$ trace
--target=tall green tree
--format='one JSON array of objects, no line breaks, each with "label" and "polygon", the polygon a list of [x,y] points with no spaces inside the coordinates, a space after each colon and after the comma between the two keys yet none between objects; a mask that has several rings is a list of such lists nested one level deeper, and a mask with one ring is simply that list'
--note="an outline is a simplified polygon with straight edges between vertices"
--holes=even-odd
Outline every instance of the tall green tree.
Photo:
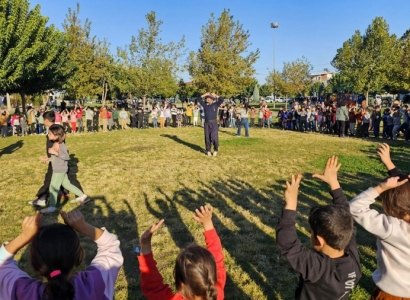
[{"label": "tall green tree", "polygon": [[155,12],[149,12],[146,16],[148,27],[140,29],[137,36],[132,36],[131,43],[124,48],[118,48],[118,56],[122,59],[122,63],[129,74],[130,79],[134,83],[133,88],[134,93],[143,97],[145,103],[147,96],[163,95],[168,96],[175,95],[178,88],[177,84],[178,80],[177,73],[181,68],[179,60],[183,54],[185,41],[183,36],[179,43],[171,42],[165,45],[162,41],[160,35],[161,31],[160,28],[163,23],[161,20],[157,20]]},{"label": "tall green tree", "polygon": [[17,93],[21,95],[23,107],[25,111],[25,95],[30,94],[41,93],[49,89],[60,88],[62,84],[70,73],[70,69],[66,67],[67,60],[65,47],[65,37],[61,32],[55,29],[53,25],[47,26],[48,18],[41,15],[40,6],[36,5],[32,10],[27,0],[4,0],[0,2],[0,90]]},{"label": "tall green tree", "polygon": [[353,91],[354,85],[354,84],[349,81],[347,77],[340,73],[336,73],[329,81],[329,84],[331,88],[331,91],[335,93],[348,93]]},{"label": "tall green tree", "polygon": [[108,87],[106,82],[107,74],[107,66],[111,60],[108,48],[109,44],[105,41],[97,41],[96,37],[91,35],[91,23],[87,18],[83,23],[79,17],[80,11],[80,5],[78,2],[75,10],[69,8],[64,21],[63,26],[67,41],[66,47],[70,63],[70,68],[74,69],[73,73],[67,81],[64,86],[68,94],[77,99],[83,99],[87,97],[94,97],[98,95],[102,95],[103,101],[106,95]]},{"label": "tall green tree", "polygon": [[273,86],[275,83],[275,91],[277,91],[281,94],[288,96],[295,96],[305,91],[311,82],[310,74],[312,67],[309,61],[304,57],[303,57],[292,62],[285,62],[281,73],[277,72],[270,72],[266,80],[269,85]]},{"label": "tall green tree", "polygon": [[245,31],[239,21],[235,21],[229,10],[224,10],[218,19],[212,14],[207,24],[202,29],[201,45],[197,52],[191,52],[189,56],[189,71],[194,83],[200,92],[210,91],[226,97],[240,94],[244,89],[252,83],[255,72],[253,65],[259,57],[259,50],[249,52],[248,49],[251,44],[249,40],[250,35],[249,31]]},{"label": "tall green tree", "polygon": [[410,30],[409,28],[398,41],[398,48],[396,53],[398,53],[398,61],[395,65],[393,70],[390,74],[387,86],[386,85],[386,90],[392,93],[402,93],[410,91]]},{"label": "tall green tree", "polygon": [[264,84],[259,87],[260,96],[265,97],[271,95],[272,91],[270,86],[266,84]]},{"label": "tall green tree", "polygon": [[380,92],[384,86],[388,84],[389,79],[389,75],[392,71],[398,60],[398,45],[396,36],[389,33],[389,27],[386,21],[381,17],[376,17],[369,26],[363,36],[358,29],[351,38],[343,43],[343,47],[337,50],[337,53],[332,62],[332,66],[334,67],[353,84],[353,91],[365,93],[367,98],[370,91],[375,92]]}]

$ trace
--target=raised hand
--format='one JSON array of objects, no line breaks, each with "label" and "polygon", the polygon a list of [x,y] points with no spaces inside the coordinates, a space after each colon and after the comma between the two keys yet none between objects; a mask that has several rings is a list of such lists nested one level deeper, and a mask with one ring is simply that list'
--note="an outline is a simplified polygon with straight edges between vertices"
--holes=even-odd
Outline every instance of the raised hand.
[{"label": "raised hand", "polygon": [[330,186],[331,190],[335,189],[340,188],[340,185],[337,178],[337,173],[341,166],[341,164],[338,164],[338,157],[333,155],[333,156],[328,159],[325,167],[323,175],[317,174],[313,174],[312,178],[316,178],[321,180],[325,182]]},{"label": "raised hand", "polygon": [[43,221],[41,213],[38,210],[34,216],[28,216],[23,220],[22,227],[22,235],[29,241],[31,241],[34,236],[38,231],[38,230],[42,225],[42,221]]},{"label": "raised hand", "polygon": [[396,168],[391,159],[390,152],[390,148],[388,144],[386,143],[381,143],[378,148],[377,151],[378,155],[379,155],[382,162],[386,167],[389,170]]},{"label": "raised hand", "polygon": [[212,216],[213,208],[211,207],[208,208],[207,206],[201,206],[200,209],[196,209],[195,211],[195,215],[193,216],[194,220],[195,220],[203,225],[205,232],[214,228],[212,220]]},{"label": "raised hand", "polygon": [[151,241],[152,236],[155,231],[159,229],[164,222],[164,218],[157,223],[154,224],[150,227],[141,235],[140,240],[141,251],[141,255],[145,255],[150,253],[152,252]]},{"label": "raised hand", "polygon": [[284,194],[286,203],[285,205],[285,209],[292,210],[296,210],[297,205],[297,201],[300,183],[302,178],[302,174],[297,174],[297,176],[292,175],[291,182],[286,181],[286,189]]},{"label": "raised hand", "polygon": [[400,177],[396,176],[398,177],[392,177],[388,178],[384,181],[378,184],[375,189],[380,194],[390,189],[392,189],[400,186],[404,184],[409,180],[407,179],[406,179],[399,181],[400,179]]}]

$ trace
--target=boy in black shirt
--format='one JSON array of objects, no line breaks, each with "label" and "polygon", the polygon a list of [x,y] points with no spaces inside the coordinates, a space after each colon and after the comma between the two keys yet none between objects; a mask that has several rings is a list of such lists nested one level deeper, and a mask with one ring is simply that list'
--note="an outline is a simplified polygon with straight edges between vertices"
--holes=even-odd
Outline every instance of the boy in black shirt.
[{"label": "boy in black shirt", "polygon": [[348,299],[350,293],[361,277],[361,272],[359,256],[355,239],[356,230],[353,226],[353,219],[350,213],[349,205],[337,179],[337,172],[341,165],[337,163],[338,157],[332,156],[327,162],[323,175],[316,174],[312,176],[329,184],[334,204],[312,208],[309,217],[309,222],[311,229],[311,243],[316,252],[303,246],[297,238],[295,223],[298,190],[302,175],[292,176],[292,183],[286,182],[285,199],[286,203],[276,229],[277,241],[281,254],[285,256],[295,270],[300,273],[299,283],[295,293],[295,299]]}]

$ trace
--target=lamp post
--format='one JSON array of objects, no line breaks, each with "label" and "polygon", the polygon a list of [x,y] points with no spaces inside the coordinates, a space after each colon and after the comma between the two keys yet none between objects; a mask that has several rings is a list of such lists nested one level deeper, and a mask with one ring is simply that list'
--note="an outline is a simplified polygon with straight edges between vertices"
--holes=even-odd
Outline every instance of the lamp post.
[{"label": "lamp post", "polygon": [[[275,109],[276,103],[275,86],[275,74],[276,70],[275,55],[275,30],[273,30],[273,91],[274,107]],[[273,29],[278,28],[279,24],[278,22],[272,22],[274,23],[270,23],[270,27]]]}]

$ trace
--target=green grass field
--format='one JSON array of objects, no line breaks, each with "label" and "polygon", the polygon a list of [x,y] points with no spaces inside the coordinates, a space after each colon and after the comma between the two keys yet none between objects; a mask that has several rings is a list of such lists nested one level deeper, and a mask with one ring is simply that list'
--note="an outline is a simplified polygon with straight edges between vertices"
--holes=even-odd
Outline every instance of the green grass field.
[{"label": "green grass field", "polygon": [[[309,230],[307,220],[309,210],[313,205],[329,203],[331,199],[326,185],[313,179],[310,174],[321,172],[328,157],[334,154],[339,156],[342,165],[339,180],[349,198],[379,182],[386,174],[376,154],[377,141],[366,141],[358,139],[341,139],[324,135],[298,133],[278,130],[251,129],[249,138],[236,138],[232,129],[220,129],[220,149],[217,157],[206,157],[203,152],[204,142],[202,128],[188,128],[140,131],[136,130],[68,136],[67,143],[71,158],[71,171],[76,173],[85,191],[94,201],[80,208],[89,223],[106,228],[118,235],[125,261],[116,284],[116,299],[142,299],[133,251],[138,244],[138,238],[148,227],[161,218],[165,218],[165,224],[153,238],[153,249],[159,268],[166,282],[172,285],[172,271],[178,248],[193,242],[204,245],[201,226],[192,219],[194,209],[206,203],[214,207],[214,222],[222,240],[227,270],[226,299],[292,299],[298,276],[278,251],[275,240],[275,227],[282,208],[285,182],[292,174],[300,173],[304,175],[300,191],[297,220],[297,228],[301,241],[309,246]],[[0,159],[2,167],[0,214],[0,241],[7,241],[18,235],[24,216],[33,214],[34,210],[26,201],[32,200],[43,181],[47,166],[38,159],[45,153],[45,136],[29,136],[22,138],[12,137],[0,140]],[[367,299],[374,286],[370,275],[376,266],[374,238],[359,228],[357,238],[361,255],[363,275],[359,285],[353,290],[352,299]],[[403,171],[410,172],[410,149],[401,142],[391,143],[393,160]],[[82,267],[86,266],[97,252],[93,242],[81,239],[88,256]],[[32,275],[26,248],[17,255],[21,268]],[[62,221],[55,212],[45,216],[45,224]],[[61,202],[60,207],[70,211],[77,206]]]}]

